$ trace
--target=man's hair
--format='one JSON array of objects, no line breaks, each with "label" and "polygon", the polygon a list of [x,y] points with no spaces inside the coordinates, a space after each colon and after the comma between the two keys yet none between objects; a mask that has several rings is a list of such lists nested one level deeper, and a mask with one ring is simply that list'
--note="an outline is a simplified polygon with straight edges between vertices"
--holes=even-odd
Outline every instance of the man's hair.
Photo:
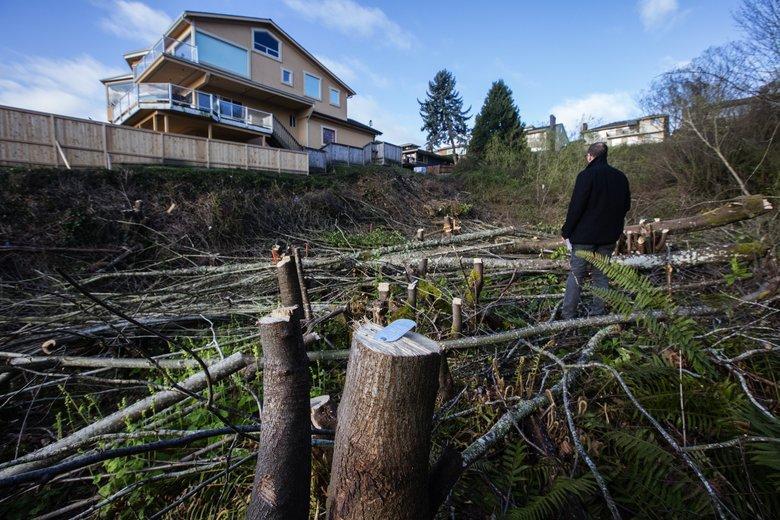
[{"label": "man's hair", "polygon": [[607,144],[603,142],[597,142],[590,145],[587,151],[587,153],[591,155],[594,159],[602,156],[606,159],[607,158],[608,150]]}]

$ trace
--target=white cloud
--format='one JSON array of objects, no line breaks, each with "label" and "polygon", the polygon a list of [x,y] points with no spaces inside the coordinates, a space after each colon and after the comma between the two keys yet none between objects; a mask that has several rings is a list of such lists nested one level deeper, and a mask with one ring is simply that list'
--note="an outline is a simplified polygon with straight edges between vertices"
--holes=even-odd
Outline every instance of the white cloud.
[{"label": "white cloud", "polygon": [[150,45],[161,38],[166,29],[171,25],[172,19],[164,12],[150,7],[142,2],[126,0],[114,0],[107,9],[111,12],[100,20],[101,27],[108,32],[123,38],[136,41],[144,45]]},{"label": "white cloud", "polygon": [[385,108],[370,95],[356,95],[349,100],[349,117],[366,124],[371,121],[374,127],[384,133],[377,138],[394,144],[400,144],[408,142],[414,142],[421,144],[425,141],[419,128],[421,125],[418,114],[406,114],[390,111]]},{"label": "white cloud", "polygon": [[79,117],[87,117],[102,121],[106,121],[106,100],[104,88],[98,79],[123,73],[123,71],[104,65],[87,54],[71,59],[52,59],[35,56],[20,57],[16,62],[0,61],[0,104]]},{"label": "white cloud", "polygon": [[379,7],[370,7],[364,6],[352,0],[283,0],[285,4],[308,20],[318,22],[329,28],[334,29],[348,35],[355,35],[368,39],[373,39],[383,44],[395,47],[403,50],[410,49],[413,43],[413,36],[392,20]]},{"label": "white cloud", "polygon": [[550,113],[555,115],[558,121],[563,123],[568,133],[578,133],[582,122],[595,123],[606,123],[630,118],[638,115],[641,111],[635,100],[626,92],[616,92],[614,93],[592,93],[580,98],[567,99],[551,108]]},{"label": "white cloud", "polygon": [[671,56],[664,56],[660,61],[660,72],[665,72],[677,69],[688,67],[691,63],[691,59],[684,60],[676,59]]},{"label": "white cloud", "polygon": [[678,0],[639,0],[638,4],[638,8],[641,20],[646,31],[652,31],[662,29],[667,29],[680,20],[690,12],[690,10],[680,11]]},{"label": "white cloud", "polygon": [[381,88],[385,88],[390,84],[389,79],[375,72],[363,62],[357,58],[345,57],[335,60],[325,56],[318,56],[318,59],[331,71],[344,81],[351,84],[363,80],[367,80],[377,87]]}]

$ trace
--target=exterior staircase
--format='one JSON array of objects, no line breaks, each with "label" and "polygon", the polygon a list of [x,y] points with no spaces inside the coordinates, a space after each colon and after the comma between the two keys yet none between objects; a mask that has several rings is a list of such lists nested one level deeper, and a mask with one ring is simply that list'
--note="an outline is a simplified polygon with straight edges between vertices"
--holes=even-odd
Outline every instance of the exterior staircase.
[{"label": "exterior staircase", "polygon": [[299,151],[304,151],[304,148],[274,114],[273,118],[272,133],[272,137],[280,147],[287,149]]}]

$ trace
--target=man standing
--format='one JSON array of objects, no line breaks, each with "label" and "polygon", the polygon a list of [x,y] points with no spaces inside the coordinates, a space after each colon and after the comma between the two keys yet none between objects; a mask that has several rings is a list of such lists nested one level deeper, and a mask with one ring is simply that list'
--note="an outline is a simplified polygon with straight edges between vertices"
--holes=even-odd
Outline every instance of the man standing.
[{"label": "man standing", "polygon": [[[566,217],[561,233],[571,252],[571,269],[567,282],[562,309],[563,320],[575,318],[580,300],[581,287],[590,263],[576,255],[577,251],[589,251],[609,258],[614,250],[615,246],[623,231],[625,216],[630,208],[630,192],[628,180],[623,172],[610,166],[607,162],[608,147],[604,142],[593,143],[588,149],[586,159],[588,163],[584,170],[578,174]],[[608,288],[608,279],[601,271],[592,267],[592,283],[595,287]],[[599,298],[594,298],[589,315],[604,315],[604,301]]]}]

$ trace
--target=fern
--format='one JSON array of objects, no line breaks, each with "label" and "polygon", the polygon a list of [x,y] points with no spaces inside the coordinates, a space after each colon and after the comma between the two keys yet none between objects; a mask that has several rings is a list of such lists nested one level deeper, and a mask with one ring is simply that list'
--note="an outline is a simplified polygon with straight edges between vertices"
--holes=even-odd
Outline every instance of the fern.
[{"label": "fern", "polygon": [[514,520],[543,520],[560,517],[560,513],[567,509],[570,505],[569,501],[573,498],[583,501],[597,493],[597,486],[591,474],[589,473],[577,478],[557,477],[546,494],[537,496],[531,499],[528,504],[522,507],[509,509],[508,517]]},{"label": "fern", "polygon": [[[645,314],[638,320],[656,340],[678,348],[691,365],[697,372],[711,374],[715,370],[695,338],[697,331],[696,322],[689,317],[677,315],[678,306],[670,295],[660,287],[654,285],[650,278],[642,274],[637,270],[627,265],[610,262],[607,257],[586,251],[578,251],[576,254],[589,262],[602,272],[620,290],[591,287],[594,295],[605,300],[617,313],[628,314],[639,311]],[[649,313],[655,310],[663,311],[667,318],[664,323]]]}]

